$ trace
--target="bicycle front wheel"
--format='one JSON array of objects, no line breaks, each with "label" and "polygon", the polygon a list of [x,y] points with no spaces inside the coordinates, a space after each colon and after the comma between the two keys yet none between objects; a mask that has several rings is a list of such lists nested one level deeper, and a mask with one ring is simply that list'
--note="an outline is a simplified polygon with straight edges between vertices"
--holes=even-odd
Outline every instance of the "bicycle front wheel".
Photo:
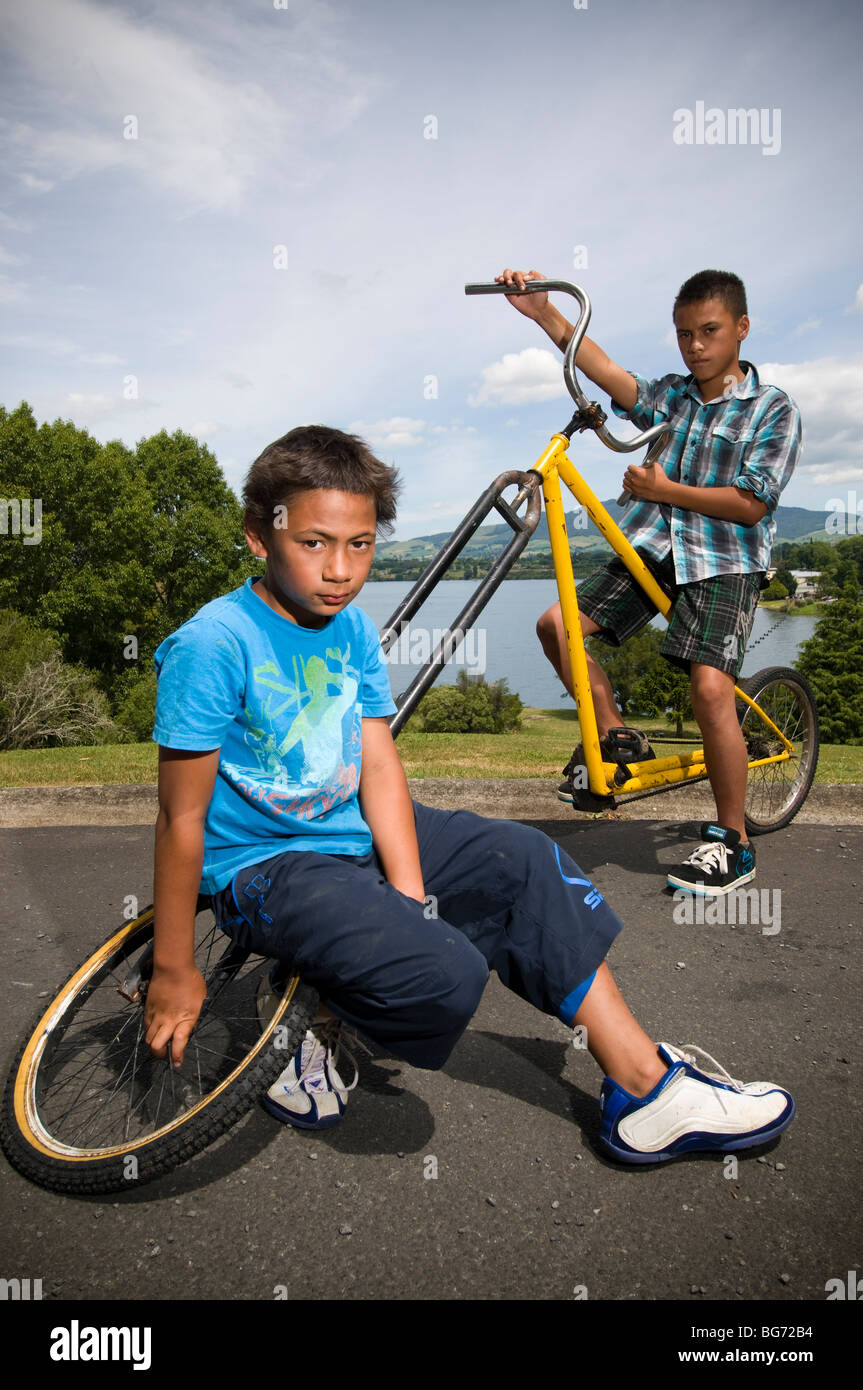
[{"label": "bicycle front wheel", "polygon": [[[745,823],[749,835],[764,834],[787,826],[801,808],[810,790],[816,769],[819,745],[819,725],[813,693],[806,679],[792,668],[770,667],[738,683],[740,687],[753,699],[793,746],[788,760],[749,769],[746,790]],[[774,731],[750,706],[738,700],[738,713],[750,763],[782,753],[783,745]]]},{"label": "bicycle front wheel", "polygon": [[0,1136],[8,1160],[27,1178],[51,1190],[80,1194],[119,1191],[160,1176],[201,1151],[239,1119],[288,1064],[313,1017],[317,1001],[315,992],[292,976],[275,1011],[263,1026],[258,1019],[257,990],[273,962],[235,949],[207,909],[196,914],[194,959],[207,984],[207,999],[178,1070],[152,1056],[145,1042],[144,1006],[151,962],[154,911],[150,906],[111,937],[80,966],[41,1015],[11,1068],[4,1097]]}]

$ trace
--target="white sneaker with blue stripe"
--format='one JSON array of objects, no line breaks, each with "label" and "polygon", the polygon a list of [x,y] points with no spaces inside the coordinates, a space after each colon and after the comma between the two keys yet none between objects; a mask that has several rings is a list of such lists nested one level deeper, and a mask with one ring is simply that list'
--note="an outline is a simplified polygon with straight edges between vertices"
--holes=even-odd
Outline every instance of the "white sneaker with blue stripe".
[{"label": "white sneaker with blue stripe", "polygon": [[[731,1152],[766,1143],[784,1130],[793,1119],[796,1107],[790,1094],[770,1082],[736,1082],[708,1053],[691,1044],[678,1049],[660,1043],[658,1053],[668,1066],[668,1071],[644,1098],[633,1096],[607,1076],[602,1084],[600,1145],[606,1153],[626,1164],[648,1164],[662,1162],[696,1151]],[[698,1069],[698,1057],[703,1058],[712,1070]]]},{"label": "white sneaker with blue stripe", "polygon": [[316,1018],[289,1064],[263,1097],[264,1107],[278,1119],[304,1129],[325,1129],[336,1125],[345,1113],[349,1091],[357,1086],[358,1073],[352,1054],[345,1048],[345,1052],[354,1066],[354,1079],[346,1086],[335,1065],[341,1049],[340,1037],[341,1023],[337,1018]]},{"label": "white sneaker with blue stripe", "polygon": [[[341,1041],[341,1022],[330,1014],[319,1012],[290,1062],[262,1099],[266,1109],[280,1120],[305,1129],[325,1129],[336,1125],[345,1113],[349,1091],[357,1087],[358,1071],[353,1053]],[[280,967],[276,963],[268,977],[262,977],[257,994],[257,1012],[262,1029],[268,1025],[282,996],[283,982],[280,978]],[[346,1086],[335,1066],[343,1049],[354,1069],[354,1079]]]}]

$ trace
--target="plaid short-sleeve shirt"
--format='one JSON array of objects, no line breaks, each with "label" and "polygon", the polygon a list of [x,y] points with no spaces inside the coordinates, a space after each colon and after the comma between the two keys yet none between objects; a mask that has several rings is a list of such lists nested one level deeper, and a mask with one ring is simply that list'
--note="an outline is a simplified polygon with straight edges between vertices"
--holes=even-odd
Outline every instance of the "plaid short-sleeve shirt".
[{"label": "plaid short-sleeve shirt", "polygon": [[720,487],[734,486],[751,491],[768,509],[761,521],[749,526],[646,500],[633,499],[627,504],[621,527],[631,543],[659,561],[672,552],[677,581],[680,585],[727,573],[752,573],[768,569],[775,527],[774,511],[799,457],[802,439],[801,414],[792,399],[778,387],[760,384],[754,365],[740,362],[747,374],[730,395],[703,402],[692,376],[669,375],[651,382],[632,372],[638,387],[638,401],[629,412],[612,401],[612,410],[642,430],[667,419],[671,436],[658,460],[670,480],[693,486]]}]

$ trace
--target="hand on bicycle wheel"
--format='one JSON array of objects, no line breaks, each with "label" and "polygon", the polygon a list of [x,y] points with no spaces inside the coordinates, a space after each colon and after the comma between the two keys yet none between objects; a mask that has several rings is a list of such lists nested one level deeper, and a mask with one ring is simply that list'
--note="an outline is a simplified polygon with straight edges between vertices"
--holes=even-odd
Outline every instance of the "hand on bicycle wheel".
[{"label": "hand on bicycle wheel", "polygon": [[167,1054],[167,1044],[171,1042],[171,1058],[175,1068],[181,1065],[186,1045],[198,1019],[206,994],[206,984],[199,970],[193,967],[181,972],[170,972],[154,967],[145,1005],[146,1042],[155,1057],[162,1060]]},{"label": "hand on bicycle wheel", "polygon": [[[506,295],[507,302],[528,317],[535,320],[540,317],[548,302],[548,293],[538,292],[530,295]],[[543,273],[533,270],[525,272],[507,268],[495,278],[496,283],[512,284],[516,289],[522,289],[527,280],[543,280],[547,278]]]}]

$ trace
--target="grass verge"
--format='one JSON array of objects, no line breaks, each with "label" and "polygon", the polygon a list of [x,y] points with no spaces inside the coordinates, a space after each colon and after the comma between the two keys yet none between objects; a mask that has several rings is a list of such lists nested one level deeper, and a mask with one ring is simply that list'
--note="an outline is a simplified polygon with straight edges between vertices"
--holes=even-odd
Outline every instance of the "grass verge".
[{"label": "grass verge", "polygon": [[[575,711],[527,708],[520,731],[507,735],[401,733],[397,745],[408,777],[503,778],[558,778],[580,736]],[[21,786],[154,783],[157,778],[157,749],[153,743],[13,751],[0,753],[0,788]],[[815,782],[863,784],[863,748],[822,744]],[[648,722],[642,726],[648,735],[657,731],[668,734],[668,726]],[[671,742],[662,742],[662,753],[674,753],[682,746]],[[688,725],[685,734],[696,737],[695,725]]]}]

